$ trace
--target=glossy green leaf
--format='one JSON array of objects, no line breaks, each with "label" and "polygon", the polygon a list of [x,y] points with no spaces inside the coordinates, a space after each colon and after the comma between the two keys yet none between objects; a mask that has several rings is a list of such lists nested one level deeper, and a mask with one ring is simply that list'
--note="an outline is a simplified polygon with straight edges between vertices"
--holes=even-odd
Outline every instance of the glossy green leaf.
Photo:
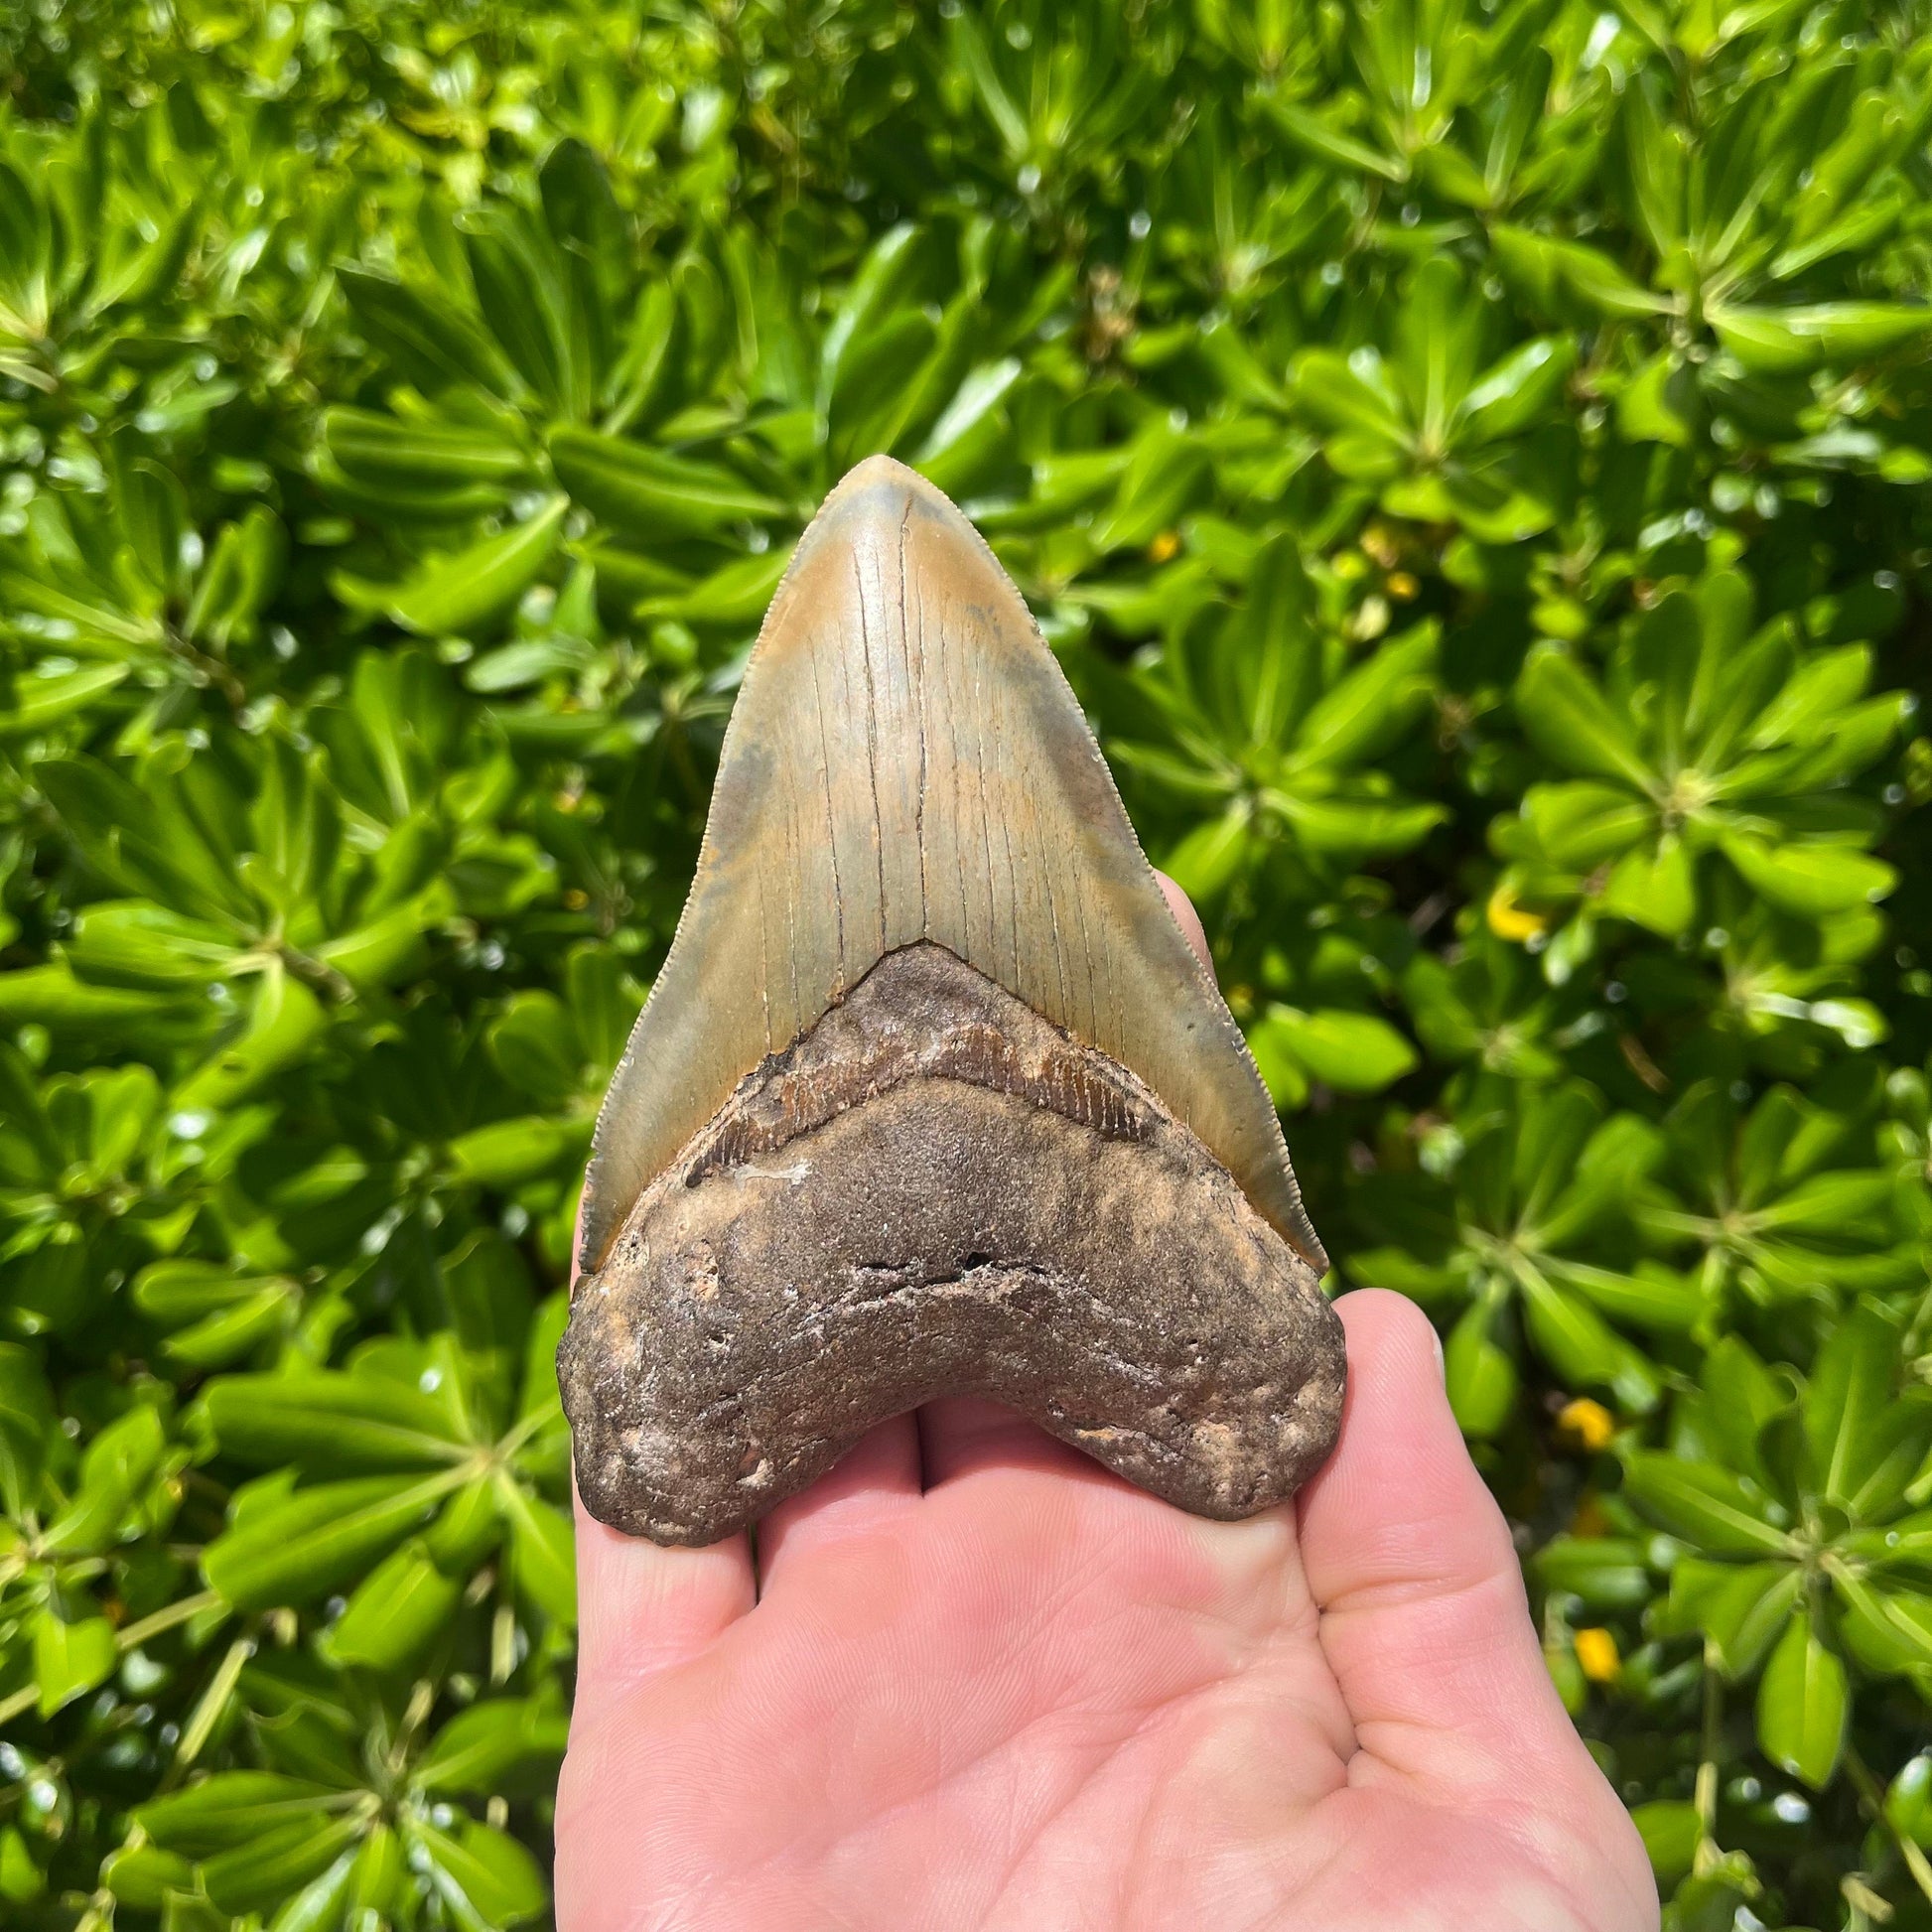
[{"label": "glossy green leaf", "polygon": [[420,1544],[405,1544],[372,1570],[349,1598],[346,1608],[323,1640],[327,1655],[341,1664],[382,1671],[406,1668],[447,1628],[463,1594],[462,1581],[444,1575]]},{"label": "glossy green leaf", "polygon": [[1843,1663],[1818,1634],[1812,1619],[1801,1610],[1790,1617],[1765,1666],[1757,1701],[1757,1735],[1766,1755],[1814,1789],[1822,1789],[1834,1778],[1843,1744],[1851,1694]]},{"label": "glossy green leaf", "polygon": [[35,1619],[33,1641],[34,1676],[40,1713],[45,1718],[99,1685],[111,1672],[119,1656],[113,1626],[105,1617],[89,1616],[70,1621],[49,1606]]},{"label": "glossy green leaf", "polygon": [[1768,1502],[1748,1483],[1724,1468],[1653,1451],[1638,1451],[1626,1462],[1624,1486],[1633,1501],[1664,1528],[1698,1548],[1719,1555],[1749,1557],[1784,1554],[1788,1546],[1785,1532],[1767,1519]]},{"label": "glossy green leaf", "polygon": [[1649,784],[1649,772],[1625,724],[1617,718],[1593,684],[1566,651],[1550,645],[1532,651],[1516,690],[1516,707],[1527,735],[1552,759],[1577,773],[1620,779],[1639,788]]},{"label": "glossy green leaf", "polygon": [[1803,1587],[1803,1572],[1793,1563],[1718,1563],[1683,1555],[1672,1569],[1669,1598],[1660,1622],[1670,1633],[1698,1635],[1715,1654],[1719,1665],[1732,1681],[1745,1681],[1755,1674],[1775,1641],[1789,1625]]},{"label": "glossy green leaf", "polygon": [[209,1543],[202,1561],[208,1584],[236,1608],[250,1609],[315,1600],[354,1576],[421,1525],[453,1484],[451,1478],[370,1477],[322,1484],[298,1491]]},{"label": "glossy green leaf", "polygon": [[1273,1008],[1251,1036],[1264,1042],[1267,1049],[1294,1059],[1309,1076],[1342,1092],[1374,1092],[1390,1084],[1419,1063],[1415,1049],[1392,1026],[1374,1015],[1331,1010],[1308,1013],[1285,1007]]},{"label": "glossy green leaf", "polygon": [[1466,1435],[1479,1439],[1493,1436],[1503,1427],[1516,1400],[1519,1378],[1510,1354],[1494,1339],[1494,1312],[1482,1303],[1474,1303],[1451,1330],[1445,1345],[1448,1394],[1458,1424]]},{"label": "glossy green leaf", "polygon": [[431,635],[467,631],[489,623],[525,593],[553,556],[568,500],[556,495],[526,521],[464,550],[434,559],[401,585],[367,597],[408,630]]},{"label": "glossy green leaf", "polygon": [[728,469],[656,451],[646,445],[585,429],[563,428],[553,434],[547,448],[558,481],[572,497],[621,534],[647,544],[680,535],[714,533],[742,523],[760,523],[782,514],[782,504],[750,486]]},{"label": "glossy green leaf", "polygon": [[518,1924],[543,1910],[549,1894],[541,1870],[532,1855],[512,1838],[475,1823],[467,1823],[450,1833],[426,1823],[417,1825],[413,1835],[427,1857],[429,1876],[453,1921],[468,1932],[491,1932],[491,1928]]}]

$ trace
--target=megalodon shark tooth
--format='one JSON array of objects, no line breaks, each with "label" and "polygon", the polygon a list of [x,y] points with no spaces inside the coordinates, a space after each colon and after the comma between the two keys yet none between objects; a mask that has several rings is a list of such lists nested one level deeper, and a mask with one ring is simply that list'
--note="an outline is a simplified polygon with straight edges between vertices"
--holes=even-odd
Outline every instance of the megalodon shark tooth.
[{"label": "megalodon shark tooth", "polygon": [[578,1286],[558,1362],[582,1494],[600,1520],[664,1543],[710,1543],[813,1481],[874,1424],[942,1394],[1002,1399],[1155,1493],[1212,1517],[1243,1516],[1290,1495],[1333,1446],[1345,1375],[1340,1325],[1317,1284],[1328,1263],[1303,1206],[1275,1111],[1226,1006],[1174,920],[1072,692],[1014,586],[964,515],[913,471],[874,457],[837,485],[800,541],[752,653],[725,738],[700,861],[674,940],[604,1101],[584,1199]]}]

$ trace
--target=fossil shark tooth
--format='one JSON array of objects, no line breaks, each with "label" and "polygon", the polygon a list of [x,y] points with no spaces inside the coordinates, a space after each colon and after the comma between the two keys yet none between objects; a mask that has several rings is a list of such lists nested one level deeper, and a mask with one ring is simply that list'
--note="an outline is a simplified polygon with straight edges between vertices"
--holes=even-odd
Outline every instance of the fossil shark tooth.
[{"label": "fossil shark tooth", "polygon": [[813,1479],[873,1423],[938,1393],[977,1391],[1004,1398],[1148,1487],[1210,1515],[1244,1514],[1292,1491],[1331,1445],[1343,1381],[1339,1326],[1315,1286],[1326,1259],[1303,1206],[1274,1110],[1230,1014],[1173,920],[1071,690],[1014,587],[967,519],[912,471],[875,457],[840,483],[800,541],[753,652],[724,742],[703,851],[675,939],[605,1099],[586,1190],[578,1294],[559,1361],[586,1502],[603,1519],[667,1542],[713,1541]]}]

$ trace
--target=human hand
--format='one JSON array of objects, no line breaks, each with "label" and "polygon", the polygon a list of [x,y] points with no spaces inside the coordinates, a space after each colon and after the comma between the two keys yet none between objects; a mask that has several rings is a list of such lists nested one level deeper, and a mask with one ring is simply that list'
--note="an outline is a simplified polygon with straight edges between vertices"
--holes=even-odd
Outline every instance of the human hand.
[{"label": "human hand", "polygon": [[831,1474],[760,1524],[756,1561],[744,1535],[702,1550],[656,1548],[579,1515],[580,1650],[576,1706],[556,1816],[556,1901],[560,1932],[1655,1932],[1657,1896],[1635,1830],[1567,1719],[1544,1667],[1505,1523],[1468,1457],[1444,1393],[1440,1351],[1425,1316],[1399,1296],[1371,1291],[1342,1298],[1350,1381],[1338,1449],[1296,1502],[1231,1525],[1193,1518],[1138,1490],[1009,1412],[979,1400],[940,1401],[875,1430]]}]

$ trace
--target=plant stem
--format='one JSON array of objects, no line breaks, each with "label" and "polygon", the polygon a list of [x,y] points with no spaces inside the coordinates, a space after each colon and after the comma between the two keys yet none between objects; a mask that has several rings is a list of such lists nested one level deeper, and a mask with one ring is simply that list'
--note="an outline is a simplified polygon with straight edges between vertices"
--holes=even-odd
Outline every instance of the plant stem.
[{"label": "plant stem", "polygon": [[1718,1758],[1723,1713],[1723,1681],[1712,1645],[1705,1646],[1701,1739],[1701,1758],[1696,1779],[1694,1801],[1700,1829],[1693,1869],[1701,1875],[1715,1866],[1722,1857],[1716,1834],[1718,1802]]}]

